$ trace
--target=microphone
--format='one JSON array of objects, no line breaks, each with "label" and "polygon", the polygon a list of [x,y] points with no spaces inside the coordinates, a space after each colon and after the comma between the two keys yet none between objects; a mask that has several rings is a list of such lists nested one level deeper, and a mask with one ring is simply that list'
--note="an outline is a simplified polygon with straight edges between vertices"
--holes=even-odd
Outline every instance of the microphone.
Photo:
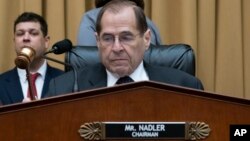
[{"label": "microphone", "polygon": [[51,61],[61,64],[68,67],[72,68],[72,70],[74,74],[74,83],[73,92],[77,92],[79,91],[78,88],[78,82],[77,84],[78,80],[76,68],[71,65],[71,64],[60,61],[46,56],[47,54],[52,53],[56,54],[60,54],[71,51],[71,50],[73,46],[72,47],[72,43],[69,39],[65,39],[63,40],[58,42],[54,44],[50,50],[48,52],[44,53],[43,59],[44,58]]},{"label": "microphone", "polygon": [[24,46],[18,54],[16,60],[15,58],[15,63],[18,68],[23,69],[27,69],[30,64],[33,60],[35,56],[36,53],[34,49],[28,46]]},{"label": "microphone", "polygon": [[71,50],[73,46],[72,47],[72,43],[69,39],[65,39],[63,40],[58,42],[54,44],[50,50],[43,55],[45,55],[49,53],[60,54],[67,52]]}]

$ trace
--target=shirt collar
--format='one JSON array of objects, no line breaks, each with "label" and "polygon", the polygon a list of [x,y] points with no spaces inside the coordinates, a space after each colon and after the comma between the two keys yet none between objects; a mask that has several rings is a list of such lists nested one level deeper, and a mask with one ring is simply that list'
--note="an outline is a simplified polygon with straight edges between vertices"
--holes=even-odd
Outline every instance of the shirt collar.
[{"label": "shirt collar", "polygon": [[[40,68],[39,68],[37,72],[41,75],[38,77],[41,77],[44,81],[45,77],[45,76],[47,68],[47,62],[46,59]],[[26,72],[26,70],[24,69],[17,68],[17,71],[21,82],[23,83],[27,81]]]},{"label": "shirt collar", "polygon": [[[129,75],[135,82],[147,80],[149,80],[149,78],[144,67],[143,62],[144,61],[142,61],[132,74]],[[106,69],[107,75],[107,86],[111,86],[115,85],[116,81],[119,79],[119,75],[118,77],[117,75],[112,73]]]}]

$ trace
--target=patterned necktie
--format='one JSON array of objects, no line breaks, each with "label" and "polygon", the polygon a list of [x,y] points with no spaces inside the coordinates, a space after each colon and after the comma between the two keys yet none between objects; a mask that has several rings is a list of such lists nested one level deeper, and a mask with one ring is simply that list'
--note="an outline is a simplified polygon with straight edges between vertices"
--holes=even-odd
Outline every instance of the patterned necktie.
[{"label": "patterned necktie", "polygon": [[127,83],[134,82],[134,80],[128,76],[124,76],[126,77],[122,77],[117,80],[116,84],[120,84]]},{"label": "patterned necktie", "polygon": [[[30,81],[31,87],[34,91],[33,97],[34,96],[36,100],[37,96],[37,92],[35,82],[37,78],[39,75],[39,73],[33,73],[35,74],[30,74],[30,79],[31,83]],[[31,99],[32,100],[34,100],[30,98],[32,98],[31,95],[29,87],[28,88],[27,97]]]}]

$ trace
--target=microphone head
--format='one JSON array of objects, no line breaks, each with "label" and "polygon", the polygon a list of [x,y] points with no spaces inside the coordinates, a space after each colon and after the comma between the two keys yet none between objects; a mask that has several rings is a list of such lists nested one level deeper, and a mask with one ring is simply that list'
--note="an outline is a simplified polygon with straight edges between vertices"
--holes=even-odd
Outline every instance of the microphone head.
[{"label": "microphone head", "polygon": [[72,43],[69,39],[65,39],[63,40],[58,42],[53,45],[52,48],[54,54],[60,54],[70,51],[72,48]]},{"label": "microphone head", "polygon": [[28,68],[28,67],[33,60],[35,56],[36,53],[34,49],[28,46],[26,46],[22,48],[19,54],[18,53],[16,60],[15,58],[15,63],[17,67],[21,69],[25,69]]}]

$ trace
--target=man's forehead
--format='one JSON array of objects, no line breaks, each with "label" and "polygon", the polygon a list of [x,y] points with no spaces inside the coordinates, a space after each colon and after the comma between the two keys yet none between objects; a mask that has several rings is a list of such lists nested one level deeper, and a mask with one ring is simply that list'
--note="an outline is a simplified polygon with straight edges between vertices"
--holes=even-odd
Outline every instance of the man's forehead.
[{"label": "man's forehead", "polygon": [[29,29],[29,28],[36,29],[40,29],[41,26],[39,22],[35,22],[31,21],[32,22],[21,22],[16,25],[16,29],[24,29],[22,28]]},{"label": "man's forehead", "polygon": [[21,22],[16,25],[17,26],[30,26],[28,25],[33,26],[40,26],[40,23],[35,21],[24,21],[26,22]]},{"label": "man's forehead", "polygon": [[121,9],[120,12],[116,13],[107,11],[104,13],[101,21],[101,25],[102,27],[107,26],[108,28],[109,24],[111,26],[122,26],[120,27],[125,26],[123,27],[134,25],[136,24],[136,21],[134,12],[131,8],[129,9]]},{"label": "man's forehead", "polygon": [[115,32],[104,32],[103,31],[102,36],[109,35],[133,35],[133,32],[131,31],[123,30],[125,31]]},{"label": "man's forehead", "polygon": [[136,25],[132,25],[124,24],[127,26],[114,26],[108,25],[103,27],[100,33],[103,34],[111,34],[115,35],[124,34],[133,33],[139,30],[136,28]]}]

